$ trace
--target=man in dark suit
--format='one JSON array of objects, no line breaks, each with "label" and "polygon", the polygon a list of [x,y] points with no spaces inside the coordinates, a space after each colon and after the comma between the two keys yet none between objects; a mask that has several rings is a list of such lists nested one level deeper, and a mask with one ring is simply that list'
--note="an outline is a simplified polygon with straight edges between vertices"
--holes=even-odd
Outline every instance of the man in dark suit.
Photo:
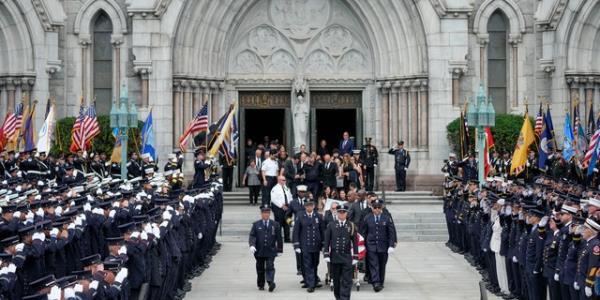
[{"label": "man in dark suit", "polygon": [[391,218],[382,213],[383,205],[383,200],[379,199],[374,201],[372,205],[373,213],[367,216],[364,221],[360,231],[364,235],[367,251],[367,258],[369,262],[370,276],[370,281],[376,293],[382,290],[385,277],[385,269],[389,254],[392,254],[397,243],[397,239],[395,227]]},{"label": "man in dark suit", "polygon": [[342,156],[345,154],[353,155],[354,145],[353,141],[350,138],[349,134],[346,130],[343,134],[343,139],[340,141],[338,151],[339,149],[339,155]]},{"label": "man in dark suit", "polygon": [[323,158],[324,164],[323,162],[322,173],[323,185],[325,186],[329,186],[330,188],[335,189],[337,184],[336,179],[338,171],[338,167],[336,163],[332,161],[332,160],[329,154],[326,154]]},{"label": "man in dark suit", "polygon": [[342,205],[337,210],[338,221],[330,222],[325,232],[323,247],[324,258],[325,262],[330,263],[331,275],[334,287],[334,295],[336,299],[350,299],[352,283],[353,266],[358,263],[358,246],[356,237],[357,229],[353,223],[347,220],[347,213],[348,209],[347,205]]},{"label": "man in dark suit", "polygon": [[281,226],[276,222],[270,219],[271,209],[269,205],[261,205],[261,219],[253,223],[249,236],[249,250],[256,260],[257,280],[257,285],[259,290],[264,290],[265,278],[269,287],[269,293],[275,289],[276,285],[274,281],[274,276],[275,272],[274,261],[276,256],[283,252],[283,241],[281,233]]},{"label": "man in dark suit", "polygon": [[378,153],[376,147],[371,144],[371,139],[372,138],[368,137],[364,139],[366,143],[362,148],[360,154],[360,159],[363,163],[363,168],[365,176],[366,185],[365,189],[368,191],[373,191],[375,178],[375,169],[378,164]]},{"label": "man in dark suit", "polygon": [[298,172],[298,163],[299,159],[297,157],[289,156],[284,163],[283,167],[284,171],[284,175],[286,179],[286,183],[292,194],[295,194],[297,186],[296,181],[299,177]]},{"label": "man in dark suit", "polygon": [[303,269],[303,274],[305,285],[302,287],[307,287],[307,292],[312,293],[317,285],[318,279],[317,270],[318,272],[319,256],[323,240],[324,226],[323,219],[320,214],[314,211],[314,202],[305,198],[304,203],[305,210],[298,215],[295,222],[293,233],[293,241],[295,252],[301,255]]},{"label": "man in dark suit", "polygon": [[411,161],[410,156],[408,152],[404,147],[404,141],[399,141],[396,148],[393,148],[388,151],[389,154],[394,155],[395,163],[394,165],[396,177],[396,191],[405,191],[406,187],[406,171],[407,171]]},{"label": "man in dark suit", "polygon": [[366,193],[363,189],[358,192],[358,197],[357,201],[353,202],[350,207],[348,215],[349,220],[353,222],[358,228],[361,228],[364,218],[371,212],[367,210],[369,208],[369,204],[366,199]]}]

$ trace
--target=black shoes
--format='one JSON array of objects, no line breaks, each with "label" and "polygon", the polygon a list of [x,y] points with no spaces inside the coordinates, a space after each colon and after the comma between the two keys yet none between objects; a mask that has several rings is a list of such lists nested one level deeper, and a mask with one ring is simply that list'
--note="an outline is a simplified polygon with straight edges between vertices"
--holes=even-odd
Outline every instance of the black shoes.
[{"label": "black shoes", "polygon": [[373,288],[375,292],[380,292],[383,288],[383,286],[379,284],[377,286],[376,284]]},{"label": "black shoes", "polygon": [[307,289],[308,294],[309,293],[313,293],[315,289],[311,287]]},{"label": "black shoes", "polygon": [[273,282],[268,282],[269,289],[267,290],[270,292],[271,292],[276,288],[276,284]]},{"label": "black shoes", "polygon": [[262,291],[265,289],[264,286],[259,286],[258,289]]}]

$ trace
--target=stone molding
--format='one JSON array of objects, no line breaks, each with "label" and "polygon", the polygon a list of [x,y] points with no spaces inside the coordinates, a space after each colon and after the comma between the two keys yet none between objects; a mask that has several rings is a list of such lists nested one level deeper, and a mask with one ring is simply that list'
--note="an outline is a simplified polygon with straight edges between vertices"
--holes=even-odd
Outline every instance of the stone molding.
[{"label": "stone molding", "polygon": [[567,71],[565,75],[565,79],[567,84],[570,88],[577,88],[581,87],[586,88],[590,88],[590,85],[600,85],[600,72],[584,72],[578,73],[580,72]]},{"label": "stone molding", "polygon": [[546,31],[551,31],[556,29],[566,10],[568,4],[568,0],[559,0],[554,3],[551,13],[550,13],[547,18],[540,20],[536,20],[536,24],[541,30]]},{"label": "stone molding", "polygon": [[152,6],[136,5],[141,1],[130,0],[126,2],[127,7],[127,12],[128,16],[132,17],[151,18],[161,18],[168,8],[172,0],[155,0]]},{"label": "stone molding", "polygon": [[540,59],[539,62],[540,69],[546,73],[549,74],[553,73],[555,71],[556,67],[553,59]]},{"label": "stone molding", "polygon": [[463,19],[468,18],[472,15],[473,7],[451,8],[447,8],[443,0],[429,0],[436,12],[440,18],[454,18]]},{"label": "stone molding", "polygon": [[461,77],[468,72],[468,61],[449,61],[448,64],[450,74],[451,72],[452,78],[456,79]]},{"label": "stone molding", "polygon": [[222,90],[225,86],[222,81],[218,80],[207,80],[188,78],[177,78],[173,80],[173,86],[175,91],[183,91],[189,88],[195,89],[199,87],[205,89],[209,88],[213,90]]},{"label": "stone molding", "polygon": [[119,35],[128,33],[127,26],[127,22],[126,17],[118,3],[114,0],[88,0],[81,8],[75,19],[74,26],[74,33],[80,36],[87,37],[91,37],[91,23],[98,11],[103,10],[108,15],[111,20],[113,28],[113,35]]},{"label": "stone molding", "polygon": [[521,41],[520,35],[525,34],[526,32],[526,23],[522,12],[518,5],[512,0],[486,0],[479,8],[476,13],[473,25],[473,32],[478,34],[487,34],[487,27],[489,18],[495,11],[500,10],[505,14],[508,19],[510,28],[510,35],[514,41]]},{"label": "stone molding", "polygon": [[67,18],[62,6],[57,0],[32,0],[32,4],[35,11],[45,31],[56,31],[58,27],[64,26]]},{"label": "stone molding", "polygon": [[137,61],[133,61],[133,69],[136,74],[139,74],[142,79],[148,79],[149,73],[150,75],[153,71],[152,65],[152,61],[141,61],[135,60]]},{"label": "stone molding", "polygon": [[386,90],[388,89],[397,90],[401,89],[422,90],[426,90],[428,87],[428,77],[414,77],[412,78],[399,78],[395,80],[383,80],[377,81],[376,88]]}]

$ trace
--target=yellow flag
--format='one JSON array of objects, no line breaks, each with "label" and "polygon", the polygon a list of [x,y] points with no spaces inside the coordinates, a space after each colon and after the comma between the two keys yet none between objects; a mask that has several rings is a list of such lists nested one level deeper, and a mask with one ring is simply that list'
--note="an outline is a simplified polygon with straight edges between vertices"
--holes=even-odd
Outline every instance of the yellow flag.
[{"label": "yellow flag", "polygon": [[231,124],[233,119],[237,112],[237,102],[234,102],[233,106],[231,109],[227,118],[219,129],[219,134],[217,139],[212,146],[207,152],[209,157],[217,157],[220,148],[224,140],[225,136],[231,133]]},{"label": "yellow flag", "polygon": [[528,149],[530,145],[534,142],[535,138],[534,132],[530,121],[528,117],[528,113],[526,112],[524,117],[524,121],[514,150],[510,172],[511,175],[517,175],[524,170],[527,160]]}]

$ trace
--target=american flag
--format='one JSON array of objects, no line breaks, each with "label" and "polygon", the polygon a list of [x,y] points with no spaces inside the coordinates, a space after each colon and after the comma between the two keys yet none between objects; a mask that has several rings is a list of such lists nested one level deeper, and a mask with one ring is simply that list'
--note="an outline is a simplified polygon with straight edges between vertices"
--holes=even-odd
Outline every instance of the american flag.
[{"label": "american flag", "polygon": [[16,133],[19,131],[22,125],[23,103],[19,103],[16,108],[14,113],[8,113],[2,127],[2,132],[4,133],[4,137],[8,140],[14,139]]},{"label": "american flag", "polygon": [[208,132],[208,103],[205,103],[201,109],[192,121],[188,125],[186,129],[179,139],[179,145],[180,149],[184,152],[186,148],[187,142],[189,137],[192,136],[192,137],[202,132]]},{"label": "american flag", "polygon": [[83,137],[81,127],[83,121],[85,116],[85,111],[83,103],[83,97],[82,99],[81,97],[79,114],[75,122],[71,131],[72,136],[71,140],[72,142],[70,147],[69,150],[73,153],[77,152],[80,149],[82,149]]},{"label": "american flag", "polygon": [[86,146],[91,144],[91,141],[100,133],[100,129],[95,108],[95,102],[89,108],[83,119],[81,129],[82,134],[83,138],[83,148],[82,150],[86,151]]},{"label": "american flag", "polygon": [[536,117],[535,127],[534,130],[536,135],[539,136],[541,134],[543,126],[543,116],[542,103],[540,103],[539,111]]},{"label": "american flag", "polygon": [[[582,168],[587,168],[594,153],[598,142],[598,138],[600,137],[600,129],[597,129],[592,136],[582,163]],[[598,125],[600,126],[600,119],[596,122],[599,122]]]}]

